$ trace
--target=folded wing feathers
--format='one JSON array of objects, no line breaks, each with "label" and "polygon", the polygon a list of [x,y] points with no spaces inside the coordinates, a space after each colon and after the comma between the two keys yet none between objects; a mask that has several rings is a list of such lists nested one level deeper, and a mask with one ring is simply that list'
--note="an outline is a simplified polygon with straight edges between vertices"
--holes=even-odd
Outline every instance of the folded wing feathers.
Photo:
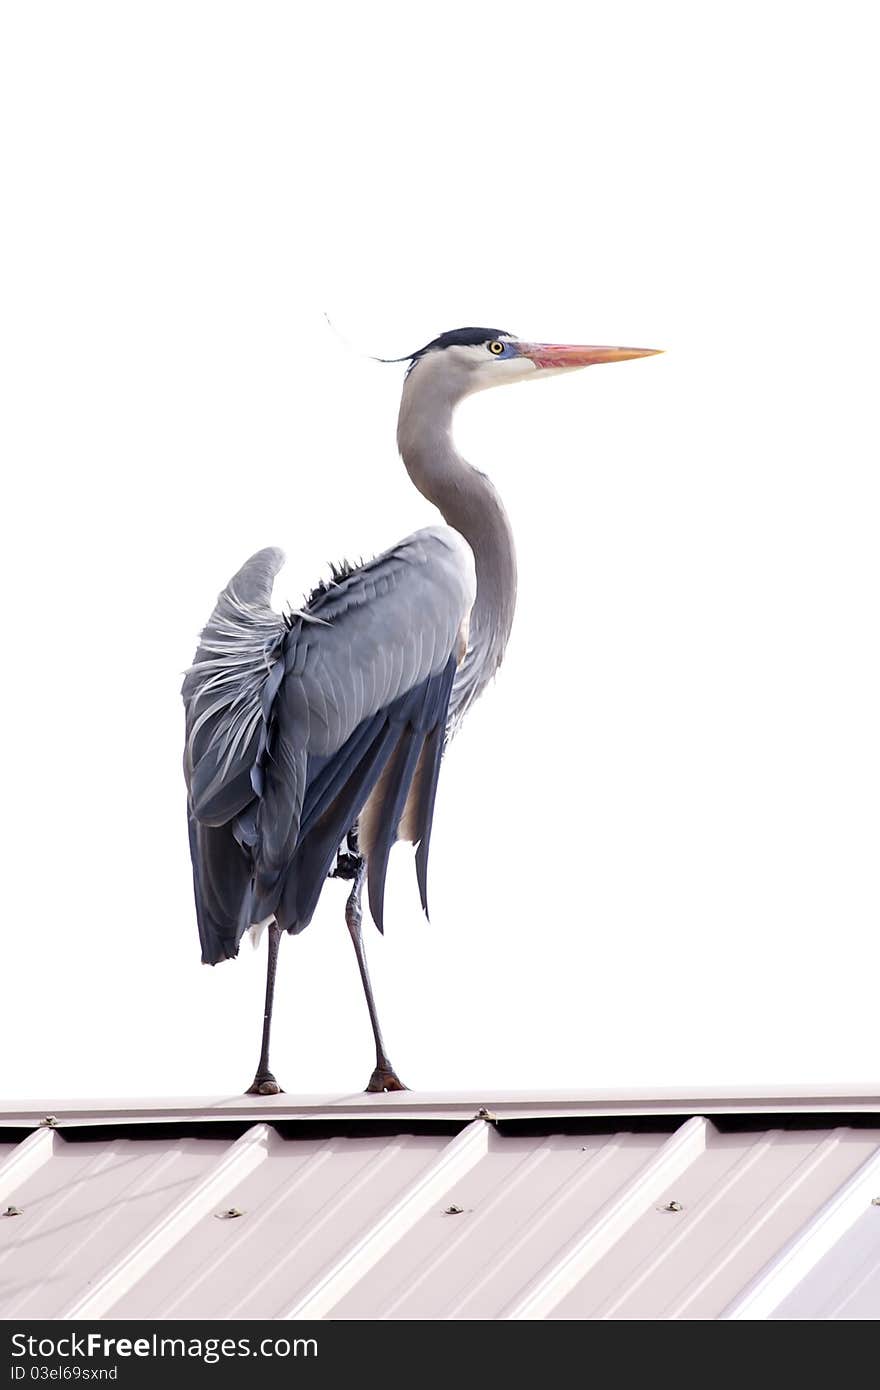
[{"label": "folded wing feathers", "polygon": [[256,757],[256,739],[262,716],[262,698],[267,677],[282,655],[284,638],[288,630],[283,616],[270,607],[272,583],[284,559],[282,551],[270,547],[252,556],[219,595],[214,611],[201,636],[194,663],[187,669],[182,691],[186,708],[187,732],[184,764],[193,808],[198,817],[220,795],[228,782],[240,783],[240,767],[233,766],[249,753],[251,763]]},{"label": "folded wing feathers", "polygon": [[331,802],[316,809],[308,830],[303,827],[287,876],[277,916],[280,926],[295,933],[301,931],[310,921],[337,852],[393,751],[396,731],[380,714],[369,721],[369,736],[361,745],[362,756],[354,765],[347,780]]},{"label": "folded wing feathers", "polygon": [[[275,913],[281,925],[297,931],[310,919],[336,851],[369,797],[374,834],[367,877],[371,910],[381,930],[387,861],[404,816],[406,835],[418,841],[416,867],[424,910],[428,846],[450,694],[455,673],[455,634],[473,599],[472,557],[453,554],[458,546],[436,529],[420,533],[366,566],[342,576],[310,599],[303,611],[285,616],[270,608],[273,580],[285,557],[273,548],[253,555],[221,593],[182,686],[187,718],[185,769],[190,796],[192,854],[204,960],[236,954],[239,937],[253,919]],[[344,619],[353,609],[359,610],[353,628]]]},{"label": "folded wing feathers", "polygon": [[416,867],[422,906],[427,914],[427,868],[430,833],[443,748],[443,736],[451,690],[456,670],[456,660],[453,654],[444,669],[428,681],[420,691],[412,692],[399,716],[401,730],[394,759],[365,811],[369,841],[364,847],[368,863],[368,892],[371,915],[380,931],[384,930],[384,888],[390,850],[401,832],[404,815],[410,820],[407,803],[411,793],[417,798],[413,838],[418,844]]},{"label": "folded wing feathers", "polygon": [[424,751],[425,765],[419,788],[419,800],[416,810],[416,829],[414,838],[417,844],[416,859],[416,872],[422,909],[428,917],[427,874],[428,860],[434,808],[440,768],[445,746],[445,729],[438,725],[431,731],[426,740]]},{"label": "folded wing feathers", "polygon": [[391,848],[397,837],[397,831],[425,738],[410,724],[405,726],[398,740],[393,762],[389,763],[389,775],[382,788],[384,795],[378,815],[378,832],[367,856],[367,881],[370,912],[379,931],[384,932],[384,896],[387,867]]}]

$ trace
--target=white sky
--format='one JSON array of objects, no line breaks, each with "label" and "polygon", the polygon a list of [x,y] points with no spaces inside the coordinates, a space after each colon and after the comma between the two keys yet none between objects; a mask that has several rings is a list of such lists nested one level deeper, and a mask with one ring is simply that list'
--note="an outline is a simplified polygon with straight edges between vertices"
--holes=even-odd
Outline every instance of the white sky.
[{"label": "white sky", "polygon": [[[880,783],[878,284],[876,13],[870,4],[245,4],[174,3],[6,6],[0,47],[4,512],[4,884],[0,1092],[12,1097],[235,1093],[251,1079],[258,1047],[266,947],[213,970],[200,966],[185,829],[179,683],[217,591],[252,549],[277,542],[289,553],[282,592],[297,602],[330,558],[378,551],[433,518],[397,460],[394,433],[401,372],[359,354],[398,355],[459,324],[495,324],[530,338],[665,347],[668,355],[481,394],[460,411],[459,445],[500,487],[517,533],[522,593],[507,661],[444,764],[432,847],[430,928],[420,916],[409,848],[392,855],[384,937],[366,938],[391,1057],[410,1085],[429,1089],[876,1080]],[[273,1062],[288,1091],[359,1090],[373,1066],[367,1019],[343,917],[344,887],[330,883],[309,931],[282,943]],[[328,331],[325,310],[357,352]]]}]

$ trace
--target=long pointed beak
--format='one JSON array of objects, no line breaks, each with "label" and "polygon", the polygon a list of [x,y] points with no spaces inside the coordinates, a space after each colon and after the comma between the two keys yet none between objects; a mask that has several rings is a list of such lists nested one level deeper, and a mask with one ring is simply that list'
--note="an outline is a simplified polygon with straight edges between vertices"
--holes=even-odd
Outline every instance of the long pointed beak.
[{"label": "long pointed beak", "polygon": [[520,354],[535,363],[538,368],[550,368],[583,367],[600,363],[620,361],[660,354],[664,350],[619,347],[534,343],[519,343]]}]

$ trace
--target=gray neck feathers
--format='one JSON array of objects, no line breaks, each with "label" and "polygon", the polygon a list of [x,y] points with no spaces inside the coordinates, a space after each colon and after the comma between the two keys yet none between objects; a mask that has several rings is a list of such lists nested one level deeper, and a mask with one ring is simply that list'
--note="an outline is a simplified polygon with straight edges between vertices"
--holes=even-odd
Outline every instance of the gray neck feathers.
[{"label": "gray neck feathers", "polygon": [[452,440],[452,417],[460,396],[443,382],[419,377],[418,367],[411,372],[404,386],[398,425],[398,447],[414,486],[441,511],[445,521],[467,539],[475,558],[477,594],[470,622],[468,652],[456,678],[450,713],[454,724],[494,675],[503,658],[515,611],[517,575],[514,543],[510,523],[499,496],[490,480],[460,457]]}]

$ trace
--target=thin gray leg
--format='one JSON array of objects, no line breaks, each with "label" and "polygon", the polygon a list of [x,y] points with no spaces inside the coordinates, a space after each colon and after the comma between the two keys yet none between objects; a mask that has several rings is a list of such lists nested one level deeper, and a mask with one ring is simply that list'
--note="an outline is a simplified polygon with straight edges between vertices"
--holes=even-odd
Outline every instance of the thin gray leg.
[{"label": "thin gray leg", "polygon": [[267,978],[260,1059],[254,1079],[246,1094],[271,1095],[281,1093],[282,1089],[269,1068],[269,1054],[270,1036],[278,953],[281,934],[281,930],[274,922],[269,929]]},{"label": "thin gray leg", "polygon": [[361,859],[356,872],[351,892],[346,904],[345,918],[356,954],[376,1047],[376,1066],[366,1088],[366,1092],[382,1092],[408,1089],[398,1077],[387,1056],[378,1019],[362,938],[362,915],[361,896],[366,870],[365,860]]}]

